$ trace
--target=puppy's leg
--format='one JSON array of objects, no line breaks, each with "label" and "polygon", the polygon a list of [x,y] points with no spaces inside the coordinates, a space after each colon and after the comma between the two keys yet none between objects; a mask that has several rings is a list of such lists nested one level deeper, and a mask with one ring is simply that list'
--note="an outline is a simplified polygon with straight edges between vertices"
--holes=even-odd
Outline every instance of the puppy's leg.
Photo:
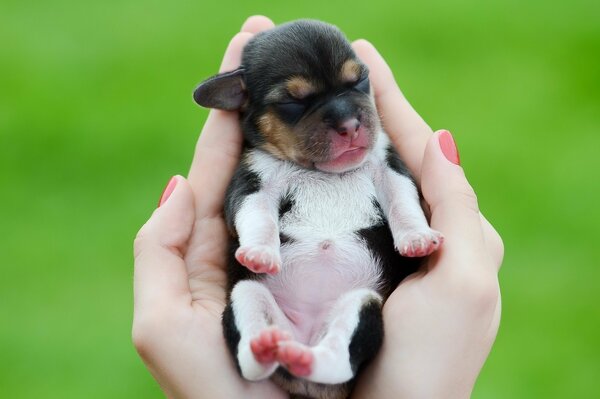
[{"label": "puppy's leg", "polygon": [[223,326],[227,344],[237,360],[240,371],[244,378],[254,381],[267,378],[277,369],[276,353],[281,342],[291,339],[289,322],[275,301],[271,293],[264,285],[257,281],[243,280],[236,284],[231,293],[230,301],[223,314]]},{"label": "puppy's leg", "polygon": [[277,209],[271,195],[262,191],[246,196],[235,217],[235,225],[239,236],[240,246],[235,254],[236,259],[243,265],[256,273],[276,274],[280,269],[281,261],[279,249],[280,244],[277,217]]},{"label": "puppy's leg", "polygon": [[388,221],[394,240],[395,246],[402,256],[415,257],[426,256],[437,250],[444,240],[441,233],[430,228],[420,204],[418,192],[413,180],[406,176],[386,167],[382,172],[377,185],[379,202]]},{"label": "puppy's leg", "polygon": [[335,384],[343,383],[352,379],[360,365],[375,355],[381,346],[383,337],[383,323],[381,311],[382,299],[375,291],[368,289],[358,289],[345,294],[337,300],[332,309],[321,333],[322,337],[316,346],[310,347],[294,341],[284,341],[279,343],[279,349],[277,353],[277,359],[291,374],[316,383]]}]

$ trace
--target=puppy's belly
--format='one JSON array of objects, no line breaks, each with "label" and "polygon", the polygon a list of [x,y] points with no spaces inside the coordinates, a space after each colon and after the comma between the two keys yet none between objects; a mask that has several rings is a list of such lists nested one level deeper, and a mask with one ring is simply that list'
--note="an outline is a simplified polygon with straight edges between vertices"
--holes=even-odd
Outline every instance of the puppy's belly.
[{"label": "puppy's belly", "polygon": [[281,247],[282,269],[277,275],[267,277],[265,283],[273,294],[277,302],[290,321],[297,339],[306,344],[313,345],[320,339],[320,333],[334,303],[341,295],[353,289],[362,288],[380,289],[381,269],[378,261],[374,259],[369,250],[359,239],[351,235],[328,238],[323,237],[287,243]]}]

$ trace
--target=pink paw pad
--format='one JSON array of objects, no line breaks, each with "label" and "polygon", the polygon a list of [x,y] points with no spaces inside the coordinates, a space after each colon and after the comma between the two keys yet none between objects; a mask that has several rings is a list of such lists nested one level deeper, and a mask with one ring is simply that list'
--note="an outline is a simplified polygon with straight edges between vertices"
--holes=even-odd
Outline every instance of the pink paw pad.
[{"label": "pink paw pad", "polygon": [[277,361],[292,374],[298,377],[305,377],[311,374],[314,357],[310,349],[304,345],[296,342],[285,342],[279,345],[279,349],[277,352]]},{"label": "pink paw pad", "polygon": [[279,272],[280,268],[280,257],[279,252],[268,246],[255,246],[253,247],[239,247],[235,254],[236,259],[243,265],[255,273],[260,273],[275,274]]},{"label": "pink paw pad", "polygon": [[400,241],[398,245],[396,246],[402,256],[411,257],[421,257],[429,255],[438,249],[443,242],[444,238],[442,234],[434,230],[430,230],[428,231],[407,233]]},{"label": "pink paw pad", "polygon": [[259,363],[268,364],[277,360],[277,354],[280,342],[286,341],[291,339],[290,334],[275,327],[273,327],[262,331],[259,336],[250,341],[250,347],[255,358]]}]

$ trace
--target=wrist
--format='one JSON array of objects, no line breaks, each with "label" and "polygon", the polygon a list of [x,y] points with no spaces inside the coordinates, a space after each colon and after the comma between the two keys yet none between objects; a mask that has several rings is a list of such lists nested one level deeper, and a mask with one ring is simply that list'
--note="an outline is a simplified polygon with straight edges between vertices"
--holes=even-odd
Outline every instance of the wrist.
[{"label": "wrist", "polygon": [[463,356],[455,356],[451,352],[422,347],[413,349],[395,350],[391,348],[392,344],[388,341],[388,347],[384,346],[379,354],[360,376],[352,396],[353,399],[391,398],[412,399],[466,399],[470,398],[483,362],[475,359],[480,356],[470,356],[466,351],[462,351]]},{"label": "wrist", "polygon": [[395,375],[378,382],[367,377],[363,379],[368,381],[359,382],[351,397],[353,399],[383,399],[387,398],[410,399],[470,399],[475,382],[468,378],[462,378],[458,377],[450,382],[447,377],[438,379],[432,376],[427,376],[420,379],[414,379],[411,377],[404,377],[400,378]]}]

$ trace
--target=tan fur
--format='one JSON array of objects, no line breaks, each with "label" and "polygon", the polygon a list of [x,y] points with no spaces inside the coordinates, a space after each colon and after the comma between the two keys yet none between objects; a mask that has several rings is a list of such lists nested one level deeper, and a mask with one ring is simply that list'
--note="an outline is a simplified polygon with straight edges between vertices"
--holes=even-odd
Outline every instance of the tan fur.
[{"label": "tan fur", "polygon": [[355,82],[359,79],[361,72],[361,66],[356,61],[352,59],[348,59],[342,66],[340,74],[340,80],[343,82]]},{"label": "tan fur", "polygon": [[301,99],[305,98],[310,95],[315,93],[317,89],[313,83],[306,79],[298,76],[294,76],[287,80],[286,85],[287,90],[291,96],[297,99]]},{"label": "tan fur", "polygon": [[297,160],[298,154],[296,153],[297,143],[293,134],[285,124],[272,112],[267,112],[259,118],[258,125],[266,141],[264,149],[280,159],[293,160]]}]

